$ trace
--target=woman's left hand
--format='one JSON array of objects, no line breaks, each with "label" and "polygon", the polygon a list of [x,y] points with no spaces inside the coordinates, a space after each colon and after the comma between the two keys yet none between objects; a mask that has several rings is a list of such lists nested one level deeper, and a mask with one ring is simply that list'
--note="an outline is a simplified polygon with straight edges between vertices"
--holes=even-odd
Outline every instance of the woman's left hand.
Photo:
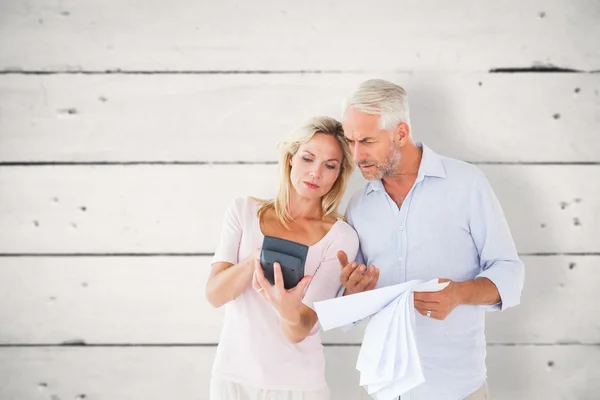
[{"label": "woman's left hand", "polygon": [[256,259],[252,286],[264,299],[272,303],[283,320],[292,325],[300,323],[301,317],[300,310],[304,293],[311,279],[311,276],[304,276],[302,280],[294,288],[287,290],[285,288],[280,263],[274,263],[274,285],[271,285],[265,276],[261,265],[259,259]]}]

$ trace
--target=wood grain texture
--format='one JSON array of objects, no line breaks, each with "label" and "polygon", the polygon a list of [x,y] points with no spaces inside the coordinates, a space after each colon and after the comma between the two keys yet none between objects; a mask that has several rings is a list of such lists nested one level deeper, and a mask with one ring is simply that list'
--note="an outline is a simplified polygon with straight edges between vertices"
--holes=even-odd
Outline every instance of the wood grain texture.
[{"label": "wood grain texture", "polygon": [[441,0],[427,2],[382,0],[373,2],[366,8],[363,3],[332,0],[302,2],[265,0],[249,3],[235,1],[203,2],[188,0],[172,3],[129,1],[74,1],[29,0],[21,2],[1,2],[0,7],[0,24],[3,28],[0,38],[0,69],[89,71],[118,70],[162,71],[171,70],[260,70],[336,70],[411,71],[415,70],[484,71],[494,68],[518,68],[547,65],[584,70],[600,69],[600,52],[598,48],[600,7],[596,0],[569,1],[515,0],[501,2],[464,0],[449,2]]},{"label": "wood grain texture", "polygon": [[[208,399],[210,372],[214,354],[214,347],[151,347],[101,348],[0,348],[0,399],[36,400],[41,398],[60,399],[82,399],[81,395],[91,399],[106,400],[188,398],[200,400]],[[594,400],[600,388],[600,381],[594,378],[600,365],[600,349],[596,346],[493,346],[488,348],[488,376],[491,394],[495,400],[524,400],[541,398],[551,400]],[[332,393],[332,400],[344,399],[365,400],[369,398],[358,385],[358,375],[354,367],[358,351],[358,347],[329,347],[325,349],[327,361],[327,377]]]},{"label": "wood grain texture", "polygon": [[[207,400],[209,396],[210,375],[216,347],[167,347],[57,348],[0,348],[0,399],[32,400],[41,398],[62,399],[80,399],[83,394],[87,399],[110,400],[142,399],[161,400],[172,398]],[[359,400],[367,400],[368,396],[363,397],[364,392],[358,385],[359,376],[354,367],[357,355],[357,348],[351,347],[325,348],[327,360],[327,377],[331,390],[337,394],[333,398]]]},{"label": "wood grain texture", "polygon": [[276,145],[287,133],[313,115],[329,115],[340,119],[341,102],[360,81],[375,77],[382,77],[403,85],[409,93],[413,136],[445,155],[473,162],[600,162],[600,74],[522,74],[424,73],[386,74],[262,75],[249,74],[231,75],[0,75],[0,162],[202,162],[273,161],[277,160]]},{"label": "wood grain texture", "polygon": [[[0,253],[213,253],[216,247],[225,210],[235,196],[269,197],[276,191],[276,165],[215,165],[118,166],[83,166],[7,167],[0,170]],[[600,166],[482,165],[481,169],[485,172],[503,207],[519,251],[523,253],[556,252],[600,252],[600,203],[596,200],[600,189]],[[345,199],[363,185],[362,177],[356,175],[350,184]]]},{"label": "wood grain texture", "polygon": [[[218,344],[225,308],[214,309],[205,301],[204,290],[210,267],[211,257],[0,257],[0,322],[0,343],[27,345],[74,343],[101,344]],[[522,257],[527,269],[521,305],[506,311],[487,313],[487,341],[492,344],[600,344],[600,306],[591,300],[595,295],[595,285],[600,279],[600,256],[561,257]],[[365,324],[347,333],[335,329],[322,334],[324,343],[361,343]]]}]

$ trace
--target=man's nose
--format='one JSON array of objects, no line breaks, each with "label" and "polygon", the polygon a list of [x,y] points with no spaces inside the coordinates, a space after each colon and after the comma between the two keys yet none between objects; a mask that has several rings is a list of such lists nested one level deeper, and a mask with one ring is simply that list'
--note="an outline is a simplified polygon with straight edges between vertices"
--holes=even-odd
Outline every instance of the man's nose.
[{"label": "man's nose", "polygon": [[365,158],[361,147],[359,143],[355,143],[354,146],[351,147],[351,151],[355,162],[357,162]]}]

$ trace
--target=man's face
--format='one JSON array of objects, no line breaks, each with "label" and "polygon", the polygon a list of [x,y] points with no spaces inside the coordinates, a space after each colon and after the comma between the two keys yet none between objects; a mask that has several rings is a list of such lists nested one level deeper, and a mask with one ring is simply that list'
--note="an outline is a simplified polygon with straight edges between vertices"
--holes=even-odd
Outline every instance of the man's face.
[{"label": "man's face", "polygon": [[368,114],[360,111],[352,107],[348,107],[345,112],[342,123],[345,136],[353,155],[354,159],[364,178],[371,181],[381,179],[393,174],[400,160],[400,150],[393,140],[394,136],[392,132],[380,129],[379,121],[380,119],[379,115]]}]

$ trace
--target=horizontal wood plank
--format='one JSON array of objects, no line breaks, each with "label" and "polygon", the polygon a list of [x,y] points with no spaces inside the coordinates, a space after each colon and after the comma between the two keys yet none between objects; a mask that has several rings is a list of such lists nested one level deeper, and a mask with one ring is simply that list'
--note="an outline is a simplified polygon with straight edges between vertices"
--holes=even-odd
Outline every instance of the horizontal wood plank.
[{"label": "horizontal wood plank", "polygon": [[[159,400],[173,398],[205,400],[209,398],[210,376],[216,347],[192,347],[64,348],[0,348],[0,398],[5,399],[33,400],[43,396],[54,399],[76,399],[123,400],[136,399]],[[327,379],[331,391],[336,393],[333,398],[358,400],[369,399],[358,385],[359,376],[355,368],[357,349],[352,347],[325,348],[327,360]]]},{"label": "horizontal wood plank", "polygon": [[[277,175],[275,165],[177,165],[163,166],[147,165],[119,166],[76,166],[0,167],[0,253],[213,253],[216,247],[225,210],[235,196],[269,197],[275,192]],[[600,252],[600,203],[596,200],[600,189],[600,166],[482,165],[481,169],[486,173],[503,207],[518,249],[521,253],[558,252]],[[357,172],[348,188],[346,198],[363,185],[363,178]]]},{"label": "horizontal wood plank", "polygon": [[375,77],[383,77],[405,86],[410,96],[413,136],[445,155],[473,162],[600,162],[600,75],[584,74],[533,74],[395,73],[397,74],[251,75],[0,75],[0,162],[202,162],[273,161],[277,159],[276,143],[295,127],[313,115],[329,115],[340,119],[340,102],[361,81]]},{"label": "horizontal wood plank", "polygon": [[584,0],[566,2],[558,0],[506,1],[502,2],[459,0],[450,3],[442,0],[426,2],[382,0],[365,7],[362,3],[333,1],[277,2],[266,0],[249,3],[231,1],[201,2],[189,0],[172,3],[153,2],[85,1],[65,0],[57,3],[49,0],[33,0],[25,2],[1,2],[0,7],[0,24],[3,29],[0,38],[0,69],[51,70],[136,70],[143,71],[186,70],[202,71],[269,70],[388,70],[465,70],[486,71],[492,68],[519,68],[546,65],[585,70],[600,69],[600,53],[596,40],[600,35],[598,20],[600,9],[597,2]]},{"label": "horizontal wood plank", "polygon": [[[208,399],[210,374],[214,353],[214,347],[159,347],[145,348],[135,347],[115,348],[0,348],[0,397],[4,399],[34,400],[40,398],[65,399],[78,399],[82,398],[120,400],[136,399],[159,400],[170,398],[191,398],[201,400]],[[596,371],[600,368],[600,349],[596,346],[493,346],[488,348],[488,377],[491,394],[497,400],[525,400],[537,398],[552,400],[566,399],[587,400],[596,399],[600,386]],[[330,347],[325,349],[327,361],[327,377],[332,393],[332,400],[345,399],[365,400],[369,398],[358,385],[358,375],[354,366],[358,352],[358,347]]]},{"label": "horizontal wood plank", "polygon": [[[9,257],[0,259],[0,331],[0,344],[51,344],[74,343],[101,344],[165,344],[218,343],[225,308],[213,309],[203,296],[211,258],[207,257]],[[487,341],[492,344],[513,344],[600,343],[600,305],[589,300],[595,296],[595,283],[600,281],[600,256],[561,257],[522,257],[526,267],[526,279],[520,307],[487,314]],[[365,325],[346,333],[339,329],[322,333],[324,343],[361,343]]]}]

